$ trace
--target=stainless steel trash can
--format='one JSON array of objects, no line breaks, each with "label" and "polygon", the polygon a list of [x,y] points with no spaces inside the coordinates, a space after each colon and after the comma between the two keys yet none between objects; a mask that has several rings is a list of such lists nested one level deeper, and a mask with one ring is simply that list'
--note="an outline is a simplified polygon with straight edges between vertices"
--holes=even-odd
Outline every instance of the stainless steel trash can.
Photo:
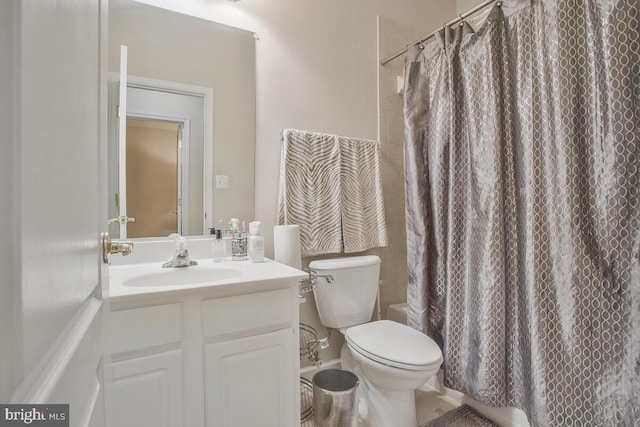
[{"label": "stainless steel trash can", "polygon": [[314,419],[316,427],[358,427],[358,408],[357,391],[359,383],[359,378],[353,373],[349,371],[337,369],[326,369],[315,374],[312,380],[313,386],[313,403]]}]

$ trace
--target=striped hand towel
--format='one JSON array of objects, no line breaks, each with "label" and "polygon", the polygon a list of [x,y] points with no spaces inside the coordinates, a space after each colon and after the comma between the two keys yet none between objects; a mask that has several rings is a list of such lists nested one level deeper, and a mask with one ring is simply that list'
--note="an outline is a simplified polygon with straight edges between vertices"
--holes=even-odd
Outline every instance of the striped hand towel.
[{"label": "striped hand towel", "polygon": [[341,185],[343,246],[345,253],[359,252],[374,247],[388,246],[381,181],[380,148],[377,141],[359,139],[355,138],[338,137],[341,160],[340,175]]},{"label": "striped hand towel", "polygon": [[279,225],[296,224],[300,226],[301,253],[303,257],[329,253],[341,253],[342,247],[340,177],[340,151],[335,135],[329,135],[286,129],[283,133],[283,142],[281,159],[278,221]]},{"label": "striped hand towel", "polygon": [[283,141],[280,176],[278,224],[299,224],[302,256],[344,252],[348,253],[361,251],[378,246],[388,246],[381,185],[380,148],[376,141],[358,139],[287,129],[283,131]]}]

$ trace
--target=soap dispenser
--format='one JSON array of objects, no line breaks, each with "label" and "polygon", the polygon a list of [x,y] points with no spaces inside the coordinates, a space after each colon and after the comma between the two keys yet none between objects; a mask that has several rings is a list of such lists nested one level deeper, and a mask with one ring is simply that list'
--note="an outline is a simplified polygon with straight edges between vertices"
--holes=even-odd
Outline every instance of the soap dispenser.
[{"label": "soap dispenser", "polygon": [[214,262],[223,262],[227,255],[226,248],[226,242],[222,238],[222,230],[215,230],[215,236],[212,242],[212,254]]},{"label": "soap dispenser", "polygon": [[233,232],[231,222],[229,222],[229,229],[224,228],[224,224],[222,220],[219,220],[219,229],[221,230],[222,238],[225,247],[225,251],[226,257],[231,256],[232,250],[232,246]]},{"label": "soap dispenser", "polygon": [[264,262],[264,238],[261,234],[261,221],[254,221],[249,224],[248,249],[248,254],[250,262]]}]

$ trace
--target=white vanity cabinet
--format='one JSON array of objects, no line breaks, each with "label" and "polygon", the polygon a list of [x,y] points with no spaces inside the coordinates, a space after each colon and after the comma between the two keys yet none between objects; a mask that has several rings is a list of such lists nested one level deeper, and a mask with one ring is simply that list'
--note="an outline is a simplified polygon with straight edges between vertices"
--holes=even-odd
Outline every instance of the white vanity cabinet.
[{"label": "white vanity cabinet", "polygon": [[112,393],[111,403],[112,425],[119,427],[179,427],[240,427],[255,426],[292,427],[300,425],[298,339],[298,277],[283,280],[206,287],[199,291],[191,289],[185,292],[163,292],[144,295],[119,296],[112,301],[109,323],[111,341]]},{"label": "white vanity cabinet", "polygon": [[111,370],[112,382],[112,402],[111,425],[120,427],[135,426],[181,426],[183,418],[183,358],[185,350],[182,345],[183,339],[181,320],[182,314],[182,303],[175,303],[148,307],[137,308],[111,312],[109,318],[112,358]]},{"label": "white vanity cabinet", "polygon": [[[290,415],[296,410],[294,403],[299,401],[297,390],[298,384],[297,374],[292,366],[298,363],[298,350],[297,331],[290,322],[292,311],[297,308],[297,301],[291,301],[291,289],[277,290],[203,301],[202,308],[204,331],[204,363],[206,414],[207,427],[220,426],[265,426],[282,427],[295,425]],[[246,315],[238,318],[237,314],[244,309]]]},{"label": "white vanity cabinet", "polygon": [[137,357],[117,362],[112,364],[113,383],[112,404],[115,410],[112,414],[112,426],[181,426],[183,414],[182,375],[182,350],[174,350],[150,355]]},{"label": "white vanity cabinet", "polygon": [[205,367],[206,426],[294,426],[294,421],[290,415],[293,411],[294,400],[299,399],[291,385],[293,374],[291,369],[293,346],[290,338],[295,331],[286,329],[276,332],[205,345],[204,355]]}]

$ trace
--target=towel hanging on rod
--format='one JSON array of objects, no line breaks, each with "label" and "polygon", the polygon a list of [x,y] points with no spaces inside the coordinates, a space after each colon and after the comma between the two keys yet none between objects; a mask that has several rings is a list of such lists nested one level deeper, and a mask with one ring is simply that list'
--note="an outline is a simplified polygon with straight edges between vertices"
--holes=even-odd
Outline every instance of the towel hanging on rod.
[{"label": "towel hanging on rod", "polygon": [[299,224],[302,256],[306,256],[344,252],[349,253],[363,251],[370,248],[388,245],[382,191],[380,157],[380,147],[378,141],[344,137],[333,135],[287,129],[282,132],[284,141],[282,149],[278,201],[278,225]]}]

